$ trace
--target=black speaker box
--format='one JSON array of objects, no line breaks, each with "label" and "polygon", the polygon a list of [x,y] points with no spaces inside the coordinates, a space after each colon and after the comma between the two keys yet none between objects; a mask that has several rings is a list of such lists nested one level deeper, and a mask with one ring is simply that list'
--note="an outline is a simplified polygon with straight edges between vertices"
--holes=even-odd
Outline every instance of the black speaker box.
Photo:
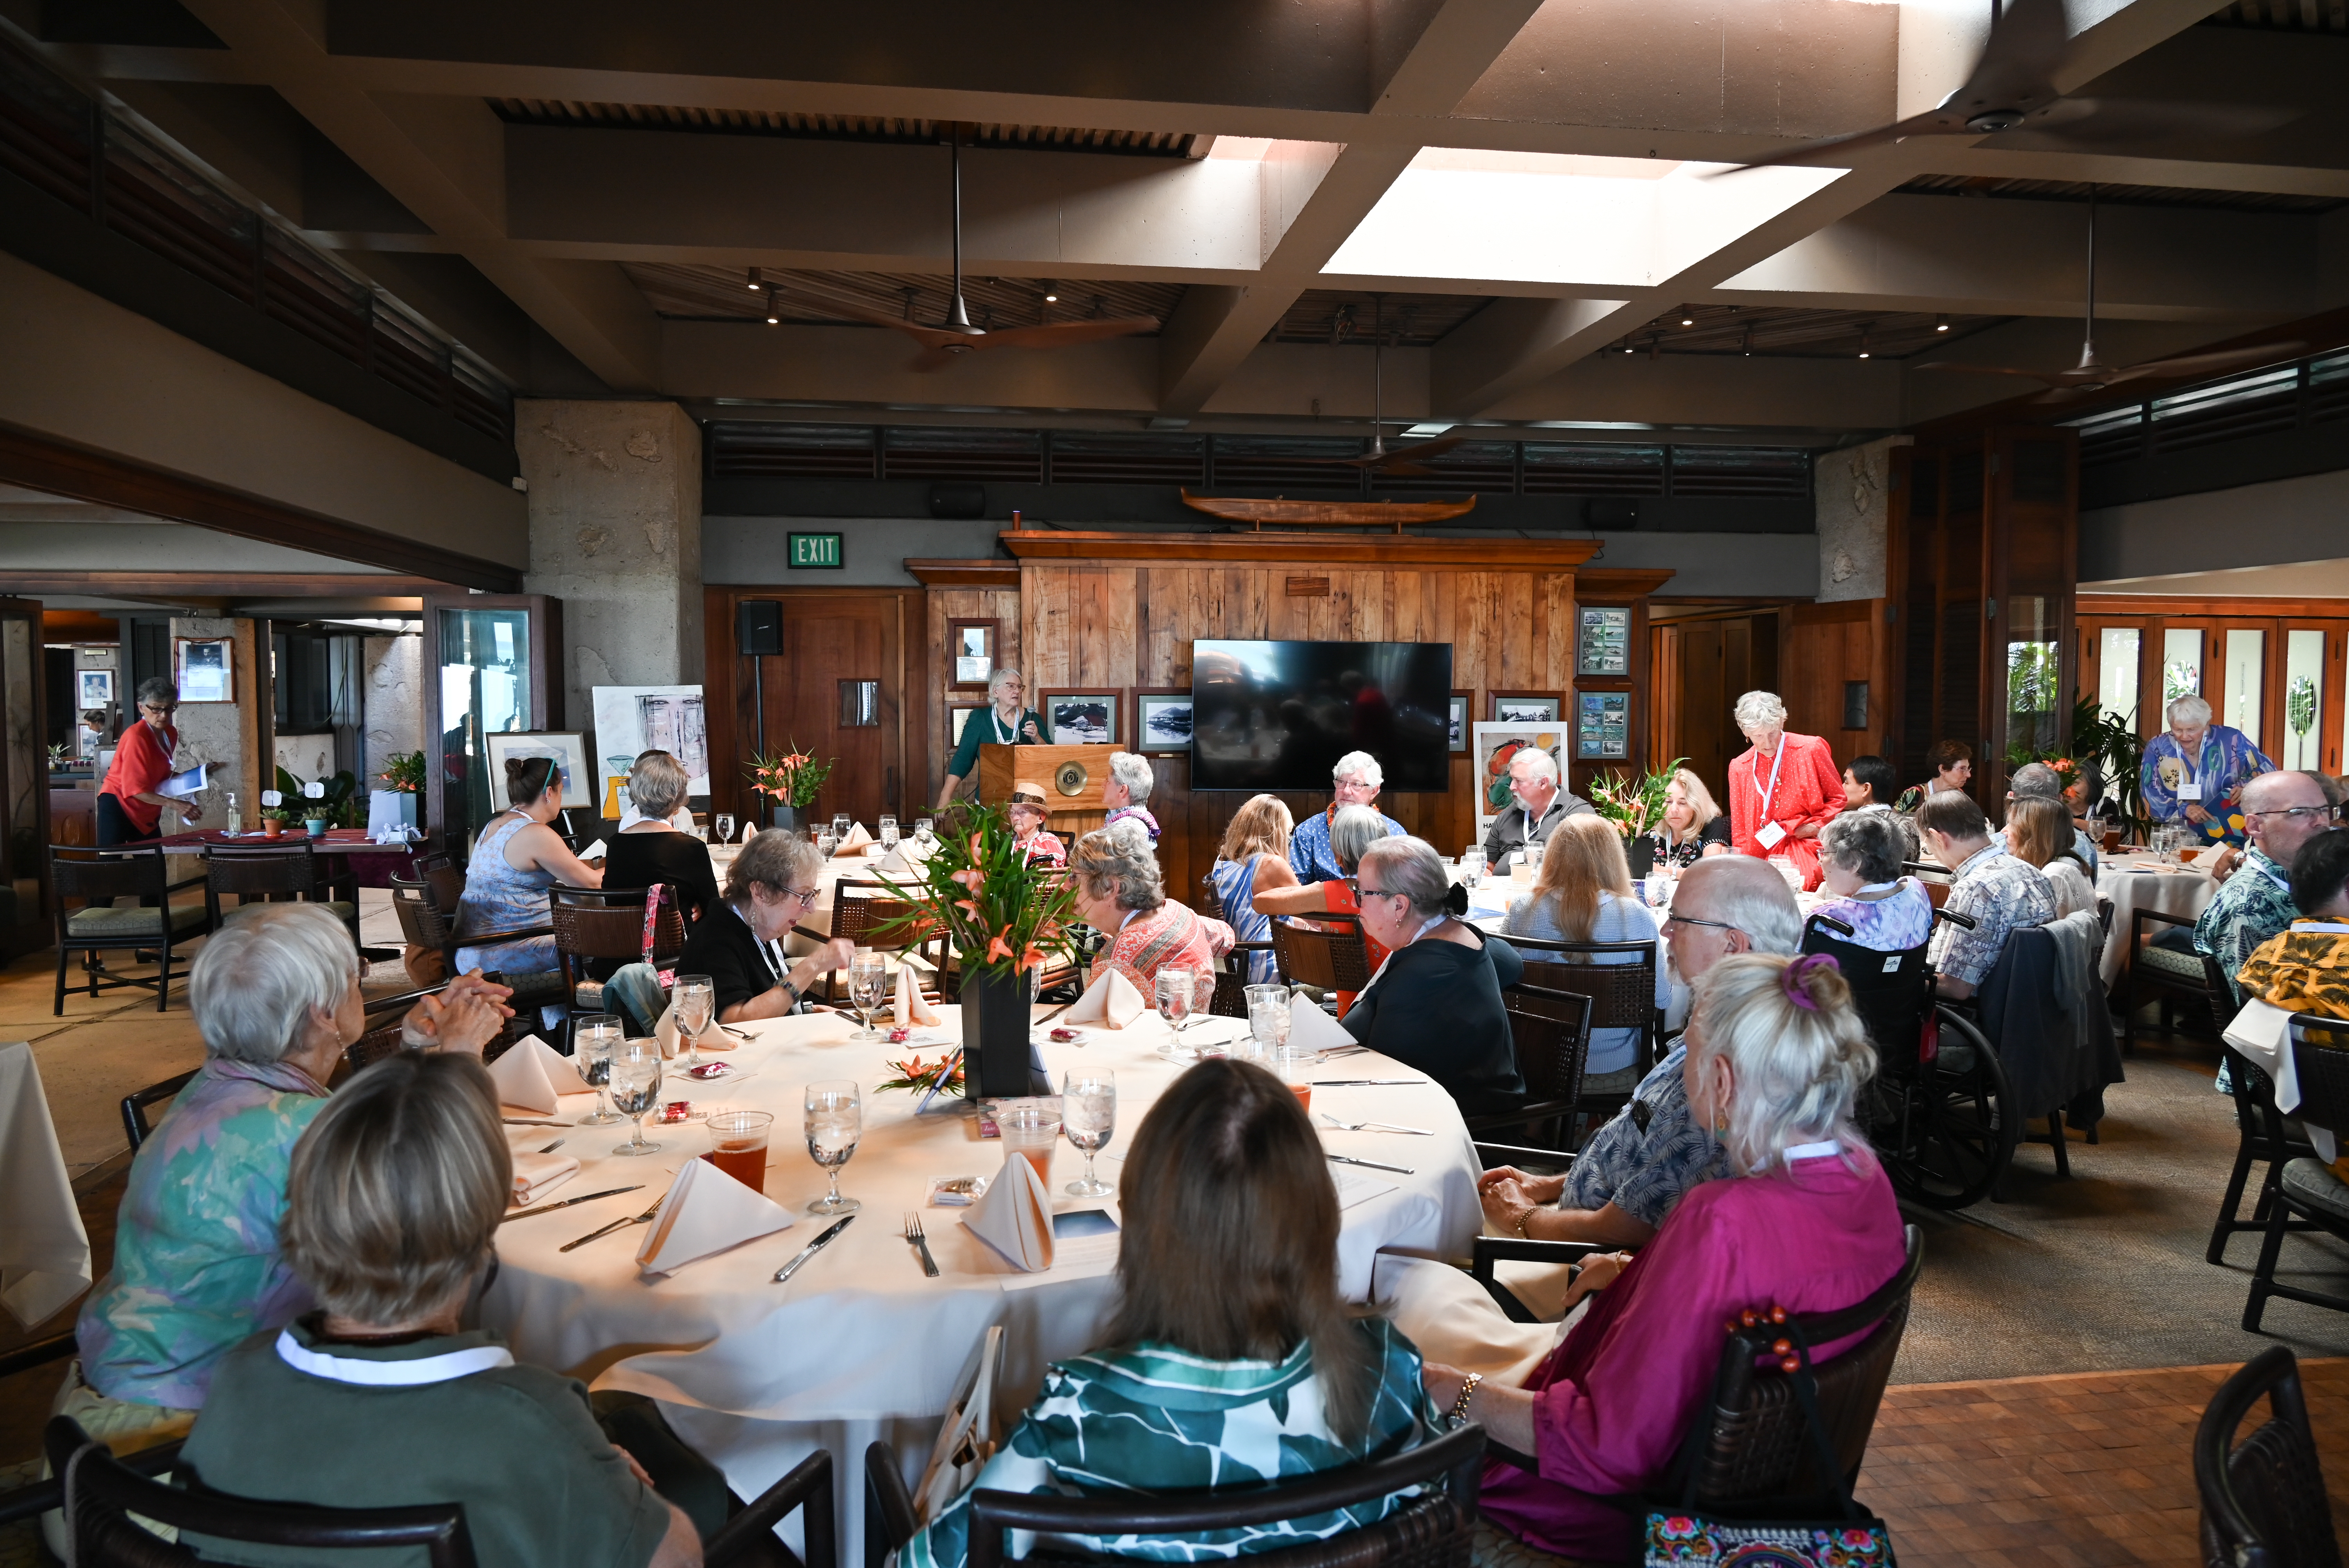
[{"label": "black speaker box", "polygon": [[1594,529],[1629,530],[1638,527],[1639,501],[1631,498],[1589,498],[1585,504],[1586,526]]},{"label": "black speaker box", "polygon": [[742,601],[738,606],[738,641],[740,654],[748,656],[780,655],[782,652],[782,624],[781,601]]},{"label": "black speaker box", "polygon": [[928,502],[930,515],[936,520],[971,521],[983,518],[986,512],[987,497],[984,486],[960,483],[938,483],[929,487]]}]

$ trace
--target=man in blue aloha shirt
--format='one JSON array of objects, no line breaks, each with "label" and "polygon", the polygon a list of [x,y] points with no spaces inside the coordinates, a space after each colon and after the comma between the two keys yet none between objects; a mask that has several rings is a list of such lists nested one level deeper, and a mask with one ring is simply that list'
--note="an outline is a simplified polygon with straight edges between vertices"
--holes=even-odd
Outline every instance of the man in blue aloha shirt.
[{"label": "man in blue aloha shirt", "polygon": [[2241,730],[2213,723],[2209,703],[2191,694],[2172,700],[2165,712],[2170,728],[2146,743],[2139,780],[2145,809],[2155,822],[2185,828],[2209,842],[2242,845],[2248,836],[2240,799],[2242,788],[2253,776],[2274,771],[2275,766]]},{"label": "man in blue aloha shirt", "polygon": [[1931,796],[1919,810],[1917,820],[1926,851],[1955,872],[1944,909],[1972,920],[1972,930],[1950,922],[1936,928],[1928,952],[1940,994],[1956,999],[1972,996],[2002,954],[2008,935],[2016,928],[2048,923],[2055,918],[2054,892],[2044,872],[2007,851],[2002,840],[1994,841],[1982,809],[1971,797],[1952,791]]},{"label": "man in blue aloha shirt", "polygon": [[[1297,824],[1289,841],[1289,861],[1300,883],[1343,880],[1349,873],[1339,863],[1330,848],[1330,830],[1336,812],[1348,805],[1360,805],[1375,810],[1374,802],[1383,784],[1382,766],[1369,753],[1358,750],[1343,756],[1333,767],[1333,800],[1326,810]],[[1379,813],[1389,836],[1404,836],[1409,830],[1396,820]]]}]

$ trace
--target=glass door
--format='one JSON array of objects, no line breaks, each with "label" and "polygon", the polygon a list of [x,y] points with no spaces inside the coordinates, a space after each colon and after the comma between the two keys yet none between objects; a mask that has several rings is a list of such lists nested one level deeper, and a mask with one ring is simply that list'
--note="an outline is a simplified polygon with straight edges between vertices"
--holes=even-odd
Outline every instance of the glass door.
[{"label": "glass door", "polygon": [[554,621],[557,603],[540,595],[473,595],[461,599],[427,599],[424,605],[424,656],[429,712],[426,808],[430,825],[446,831],[449,851],[461,861],[492,813],[488,736],[554,729],[549,691],[560,657]]},{"label": "glass door", "polygon": [[2217,721],[2238,729],[2264,752],[2267,748],[2267,689],[2264,676],[2268,660],[2269,625],[2229,624],[2219,632],[2220,651],[2212,665],[2218,679],[2206,681],[2205,696],[2210,702]]},{"label": "glass door", "polygon": [[2349,707],[2344,706],[2344,665],[2349,665],[2349,622],[2333,619],[2288,619],[2280,624],[2282,661],[2273,746],[2266,748],[2281,768],[2339,774],[2342,770],[2342,755]]}]

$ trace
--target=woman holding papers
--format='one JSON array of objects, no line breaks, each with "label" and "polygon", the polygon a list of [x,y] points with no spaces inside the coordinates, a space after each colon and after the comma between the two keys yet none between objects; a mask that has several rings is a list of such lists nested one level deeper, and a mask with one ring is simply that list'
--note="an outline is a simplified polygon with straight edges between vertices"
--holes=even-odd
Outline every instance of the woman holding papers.
[{"label": "woman holding papers", "polygon": [[156,676],[141,684],[136,696],[140,722],[130,725],[120,738],[113,761],[100,787],[97,803],[97,843],[102,848],[155,840],[160,835],[160,813],[166,804],[174,808],[190,822],[200,821],[202,811],[194,800],[169,798],[156,791],[171,776],[179,736],[171,721],[180,699],[177,686],[167,679]]},{"label": "woman holding papers", "polygon": [[[1294,1094],[1261,1068],[1216,1057],[1186,1071],[1145,1116],[1123,1167],[1119,1305],[1100,1349],[1050,1366],[1040,1395],[969,1489],[1125,1497],[1144,1490],[1188,1497],[1211,1489],[1243,1491],[1410,1450],[1437,1429],[1437,1417],[1419,1385],[1420,1356],[1389,1321],[1347,1309],[1332,1267],[1340,1215],[1318,1138]],[[1073,1542],[1090,1554],[1181,1563],[1309,1544],[1376,1522],[1411,1500],[1393,1494],[1326,1514],[1199,1537],[1128,1536]],[[968,1491],[900,1548],[900,1568],[962,1568],[968,1548]]]},{"label": "woman holding papers", "polygon": [[1110,939],[1110,944],[1088,975],[1089,984],[1112,969],[1123,974],[1145,1000],[1154,997],[1158,970],[1171,965],[1189,968],[1195,978],[1194,1011],[1205,1013],[1213,1001],[1216,959],[1231,949],[1237,938],[1229,923],[1203,917],[1165,897],[1162,873],[1149,842],[1105,829],[1083,836],[1071,859],[1073,899],[1078,917]]}]

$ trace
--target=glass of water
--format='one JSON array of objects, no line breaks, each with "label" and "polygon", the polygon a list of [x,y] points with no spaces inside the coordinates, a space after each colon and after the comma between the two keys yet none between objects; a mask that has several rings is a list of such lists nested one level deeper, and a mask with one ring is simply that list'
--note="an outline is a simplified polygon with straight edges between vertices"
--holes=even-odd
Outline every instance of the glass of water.
[{"label": "glass of water", "polygon": [[1180,1047],[1182,1035],[1189,1021],[1195,999],[1195,980],[1193,971],[1186,966],[1169,965],[1159,968],[1154,980],[1154,1003],[1156,1011],[1173,1033],[1176,1047]]},{"label": "glass of water", "polygon": [[883,1039],[885,1036],[874,1026],[870,1014],[882,1006],[887,994],[887,969],[885,956],[869,948],[857,949],[849,970],[850,1001],[858,1012],[863,1027],[850,1037],[854,1040],[868,1041]]},{"label": "glass of water", "polygon": [[1064,1191],[1074,1196],[1097,1197],[1109,1194],[1113,1189],[1096,1176],[1093,1157],[1112,1140],[1115,1126],[1116,1095],[1113,1072],[1105,1068],[1090,1068],[1064,1075],[1062,1130],[1073,1147],[1084,1154],[1086,1162],[1082,1178],[1068,1184]]},{"label": "glass of water", "polygon": [[712,827],[717,839],[722,844],[733,841],[736,830],[735,817],[727,813],[718,813],[712,817]]},{"label": "glass of water", "polygon": [[861,1099],[857,1083],[853,1078],[816,1081],[806,1086],[804,1097],[804,1131],[810,1157],[829,1175],[828,1195],[809,1204],[808,1212],[823,1215],[843,1214],[861,1208],[860,1201],[842,1196],[839,1191],[839,1173],[855,1151],[861,1138]]},{"label": "glass of water", "polygon": [[833,855],[838,845],[838,840],[830,827],[820,825],[812,830],[812,839],[821,857],[828,859]]},{"label": "glass of water", "polygon": [[663,1076],[663,1063],[657,1041],[647,1038],[621,1042],[611,1061],[609,1088],[614,1104],[635,1122],[629,1141],[614,1149],[615,1156],[644,1156],[658,1151],[662,1146],[643,1138],[642,1117],[657,1104]]},{"label": "glass of water", "polygon": [[832,827],[833,838],[836,844],[844,842],[848,837],[853,824],[851,817],[846,813],[836,813],[832,820]]},{"label": "glass of water", "polygon": [[885,851],[895,849],[899,841],[899,829],[897,820],[894,815],[882,815],[877,820],[877,841]]},{"label": "glass of water", "polygon": [[689,975],[678,977],[673,995],[672,1006],[678,1031],[688,1043],[682,1065],[690,1068],[701,1065],[698,1047],[698,1038],[714,1020],[715,1009],[714,982],[709,975]]},{"label": "glass of water", "polygon": [[623,1119],[613,1110],[609,1088],[613,1057],[625,1037],[624,1021],[616,1014],[583,1015],[576,1022],[574,1037],[575,1059],[584,1079],[598,1092],[597,1110],[581,1119],[578,1125],[617,1125]]},{"label": "glass of water", "polygon": [[1460,858],[1461,878],[1463,884],[1473,889],[1481,884],[1485,874],[1485,854],[1481,846],[1464,849]]},{"label": "glass of water", "polygon": [[915,826],[915,840],[926,849],[934,845],[936,839],[934,820],[931,817],[921,817],[916,819]]}]

